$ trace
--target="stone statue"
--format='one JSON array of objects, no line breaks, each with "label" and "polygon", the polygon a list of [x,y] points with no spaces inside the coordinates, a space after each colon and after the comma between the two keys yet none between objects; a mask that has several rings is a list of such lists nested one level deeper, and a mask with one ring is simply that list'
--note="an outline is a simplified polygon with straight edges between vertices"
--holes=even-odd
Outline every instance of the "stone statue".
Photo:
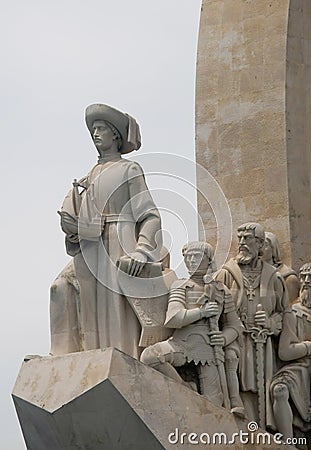
[{"label": "stone statue", "polygon": [[224,283],[231,291],[238,315],[244,327],[243,333],[239,340],[229,346],[226,351],[230,353],[231,365],[239,365],[239,377],[241,394],[248,418],[257,421],[264,429],[271,419],[272,410],[266,390],[269,386],[275,370],[274,362],[275,346],[275,337],[279,335],[282,325],[282,314],[288,307],[288,297],[284,281],[277,269],[260,259],[264,245],[264,231],[261,225],[254,223],[245,223],[238,228],[238,239],[239,251],[238,255],[227,262],[217,276],[218,280]]},{"label": "stone statue", "polygon": [[284,314],[283,327],[280,337],[279,352],[280,359],[289,363],[281,368],[274,377],[270,388],[273,401],[273,407],[276,429],[286,437],[293,437],[293,425],[303,432],[307,432],[311,430],[311,394],[310,390],[311,374],[311,263],[307,263],[301,267],[299,274],[301,283],[299,302],[292,306],[292,311]]},{"label": "stone statue", "polygon": [[55,279],[50,288],[50,319],[51,341],[50,355],[60,355],[84,350],[83,349],[83,343],[81,337],[79,312],[80,308],[80,287],[76,276],[73,259],[72,259]]},{"label": "stone statue", "polygon": [[281,259],[281,255],[279,243],[276,235],[270,232],[265,232],[265,244],[262,259],[268,263],[276,267],[279,272],[283,277],[285,281],[288,293],[289,299],[289,303],[292,304],[297,300],[299,295],[300,285],[298,277],[295,271],[284,264]]},{"label": "stone statue", "polygon": [[[191,278],[176,280],[171,286],[168,306],[166,314],[165,326],[174,329],[173,334],[169,339],[155,344],[146,348],[141,355],[141,361],[153,367],[164,374],[180,382],[185,383],[176,368],[181,368],[192,363],[198,370],[199,392],[217,405],[223,405],[230,409],[226,376],[224,369],[224,354],[223,347],[233,342],[238,336],[241,325],[236,313],[229,291],[224,285],[213,278],[214,260],[213,249],[207,242],[194,242],[184,246],[182,251],[185,263]],[[191,381],[191,385],[196,389],[196,381]]]},{"label": "stone statue", "polygon": [[[115,347],[136,358],[139,356],[140,325],[131,307],[119,290],[117,278],[118,270],[116,266],[118,260],[125,255],[129,256],[128,275],[138,276],[146,263],[159,260],[159,255],[162,245],[161,222],[160,216],[146,185],[142,169],[137,163],[123,158],[122,155],[139,149],[141,145],[139,127],[134,118],[109,106],[101,104],[93,104],[86,108],[86,123],[99,154],[98,163],[94,166],[86,177],[79,181],[74,180],[73,187],[67,195],[60,212],[62,229],[66,236],[66,252],[73,257],[73,265],[69,265],[68,270],[76,276],[77,283],[71,284],[71,292],[77,301],[78,327],[74,326],[73,332],[77,337],[68,344],[76,347],[76,351],[110,347]],[[70,336],[71,330],[66,330],[67,322],[58,327],[63,307],[60,295],[51,300],[51,318],[52,354],[63,354],[62,333]],[[68,281],[71,277],[60,277],[58,283]],[[72,328],[75,319],[68,322]]]}]

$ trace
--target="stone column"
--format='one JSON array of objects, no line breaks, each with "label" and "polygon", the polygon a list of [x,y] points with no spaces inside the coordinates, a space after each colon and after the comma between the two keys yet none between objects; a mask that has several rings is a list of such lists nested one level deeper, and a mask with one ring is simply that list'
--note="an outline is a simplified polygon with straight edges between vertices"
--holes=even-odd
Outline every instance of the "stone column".
[{"label": "stone column", "polygon": [[[196,146],[197,162],[208,170],[219,183],[229,203],[232,215],[234,231],[239,224],[249,221],[259,222],[269,231],[274,232],[279,238],[284,262],[291,264],[297,269],[301,264],[311,259],[311,200],[310,196],[311,174],[311,0],[203,0],[198,50],[196,98]],[[212,212],[198,195],[199,211],[203,219],[206,237],[215,242],[215,221]],[[204,176],[198,176],[198,189],[205,185]]]}]

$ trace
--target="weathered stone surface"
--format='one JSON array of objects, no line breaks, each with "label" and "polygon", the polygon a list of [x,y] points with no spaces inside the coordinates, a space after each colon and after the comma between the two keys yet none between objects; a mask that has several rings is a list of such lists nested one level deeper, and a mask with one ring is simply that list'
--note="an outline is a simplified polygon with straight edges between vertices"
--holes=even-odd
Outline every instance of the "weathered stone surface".
[{"label": "weathered stone surface", "polygon": [[20,421],[27,447],[31,450],[122,449],[159,449],[163,448],[128,402],[122,395],[122,389],[117,388],[109,378],[112,373],[118,380],[121,376],[124,385],[128,382],[128,388],[132,391],[137,388],[137,395],[140,395],[139,385],[133,386],[133,376],[128,379],[130,372],[127,359],[122,353],[110,349],[103,351],[99,350],[69,354],[65,356],[38,358],[33,359],[24,363],[16,383],[13,394],[14,401]]},{"label": "weathered stone surface", "polygon": [[[233,229],[247,221],[258,222],[278,236],[284,261],[297,269],[310,258],[311,244],[309,237],[311,217],[310,191],[311,169],[311,103],[311,9],[309,0],[203,0],[198,50],[196,104],[196,144],[197,162],[205,167],[218,181],[229,203],[233,220]],[[203,198],[198,196],[199,209],[209,239],[215,245],[216,232],[212,238],[211,230],[215,229],[215,220]],[[204,185],[205,180],[198,177],[198,189]],[[231,255],[236,244],[234,240]]]},{"label": "weathered stone surface", "polygon": [[[247,422],[237,418],[226,410],[213,405],[205,398],[117,350],[111,348],[104,350],[95,350],[52,357],[38,357],[24,362],[14,388],[13,396],[28,450],[75,450],[79,449],[102,450],[132,450],[172,449],[177,448],[186,449],[194,448],[188,439],[190,433],[208,433],[225,432],[228,437],[240,430],[247,432]],[[260,444],[255,447],[262,450],[268,448],[281,449],[282,445],[269,446]],[[236,446],[231,448],[245,449],[250,447],[236,441]],[[225,444],[208,445],[213,449],[223,449]],[[174,443],[178,429],[178,442]],[[171,439],[171,444],[167,438],[172,432]],[[182,439],[180,433],[187,433]],[[202,444],[197,447],[207,447]]]}]

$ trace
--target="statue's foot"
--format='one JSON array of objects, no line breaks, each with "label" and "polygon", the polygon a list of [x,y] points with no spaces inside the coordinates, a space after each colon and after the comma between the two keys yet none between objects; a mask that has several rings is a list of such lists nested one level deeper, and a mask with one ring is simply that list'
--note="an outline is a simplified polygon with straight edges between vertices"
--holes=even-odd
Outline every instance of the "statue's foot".
[{"label": "statue's foot", "polygon": [[231,413],[232,413],[241,418],[245,418],[246,416],[245,408],[241,406],[237,406],[239,407],[234,407],[231,409]]}]

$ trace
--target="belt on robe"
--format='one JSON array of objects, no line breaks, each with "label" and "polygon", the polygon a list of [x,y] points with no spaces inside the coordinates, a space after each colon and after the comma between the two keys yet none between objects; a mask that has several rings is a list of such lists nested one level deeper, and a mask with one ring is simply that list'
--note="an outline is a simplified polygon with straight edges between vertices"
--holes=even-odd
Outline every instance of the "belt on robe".
[{"label": "belt on robe", "polygon": [[136,223],[132,215],[128,214],[103,214],[100,216],[94,217],[89,221],[79,220],[79,231],[80,239],[89,240],[97,239],[103,232],[105,228],[107,223],[115,223],[117,224],[123,222],[129,222],[134,224]]},{"label": "belt on robe", "polygon": [[114,222],[135,222],[135,221],[132,215],[128,214],[103,214],[102,217],[102,223],[105,222],[109,223]]},{"label": "belt on robe", "polygon": [[91,224],[96,225],[104,225],[105,223],[122,222],[131,222],[135,223],[136,222],[131,214],[103,214],[98,218],[92,218]]}]

